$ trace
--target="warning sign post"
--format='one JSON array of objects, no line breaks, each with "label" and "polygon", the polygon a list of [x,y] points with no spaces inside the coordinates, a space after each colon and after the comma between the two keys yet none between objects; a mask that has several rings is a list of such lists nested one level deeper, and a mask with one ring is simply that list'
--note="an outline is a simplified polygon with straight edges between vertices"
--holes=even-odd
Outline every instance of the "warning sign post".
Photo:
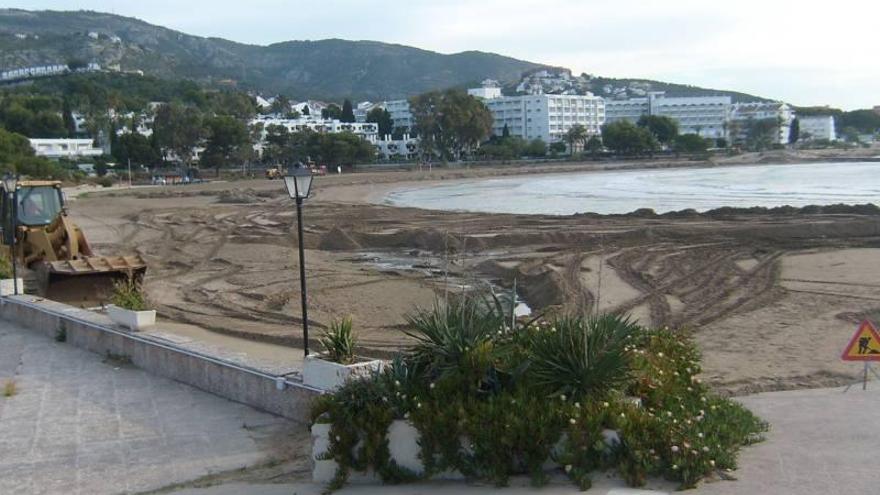
[{"label": "warning sign post", "polygon": [[844,361],[860,361],[864,362],[863,382],[863,390],[866,390],[867,384],[868,372],[871,371],[876,377],[880,378],[874,370],[870,369],[870,363],[873,361],[880,361],[880,334],[873,324],[866,320],[862,322],[846,347],[841,357]]}]

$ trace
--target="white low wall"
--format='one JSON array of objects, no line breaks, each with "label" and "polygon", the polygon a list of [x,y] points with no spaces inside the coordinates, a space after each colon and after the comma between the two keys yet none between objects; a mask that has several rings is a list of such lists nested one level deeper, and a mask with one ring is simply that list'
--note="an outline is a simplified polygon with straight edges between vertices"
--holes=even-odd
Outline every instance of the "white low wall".
[{"label": "white low wall", "polygon": [[[418,431],[408,420],[393,420],[390,426],[387,435],[390,457],[399,466],[419,475],[424,474],[424,465],[419,457],[420,451],[419,441],[420,435]],[[314,463],[312,480],[317,483],[329,483],[336,475],[338,465],[333,459],[321,459],[328,453],[330,446],[330,433],[331,425],[327,423],[316,423],[311,427],[312,451]],[[360,483],[378,483],[382,481],[379,475],[371,471],[366,473],[352,471],[349,475],[349,482]],[[607,429],[602,432],[605,444],[609,447],[619,442],[619,437],[616,431]],[[465,479],[463,475],[456,471],[448,471],[431,477],[432,479],[453,480]],[[544,465],[544,469],[548,472],[562,467],[550,459]],[[557,444],[557,448],[561,448],[564,442],[564,437]]]}]

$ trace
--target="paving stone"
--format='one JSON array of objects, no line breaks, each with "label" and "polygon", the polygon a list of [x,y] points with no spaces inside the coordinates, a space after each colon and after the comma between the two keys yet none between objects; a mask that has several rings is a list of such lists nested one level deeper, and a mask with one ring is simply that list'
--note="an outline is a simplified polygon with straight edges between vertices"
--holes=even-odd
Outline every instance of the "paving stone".
[{"label": "paving stone", "polygon": [[0,380],[14,377],[20,390],[14,397],[0,398],[0,494],[74,494],[93,495],[127,493],[152,490],[218,472],[241,468],[262,462],[270,456],[270,449],[260,445],[244,425],[275,425],[281,430],[298,427],[282,419],[169,380],[151,375],[132,366],[110,362],[102,357],[0,320]]}]

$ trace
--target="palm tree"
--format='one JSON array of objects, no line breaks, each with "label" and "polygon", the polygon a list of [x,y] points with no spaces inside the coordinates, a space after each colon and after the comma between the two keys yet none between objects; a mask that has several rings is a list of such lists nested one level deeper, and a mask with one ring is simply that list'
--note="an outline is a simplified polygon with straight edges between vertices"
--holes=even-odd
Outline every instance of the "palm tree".
[{"label": "palm tree", "polygon": [[566,132],[565,139],[569,145],[570,154],[573,155],[574,151],[575,145],[583,143],[587,137],[587,132],[584,126],[580,124],[575,124]]}]

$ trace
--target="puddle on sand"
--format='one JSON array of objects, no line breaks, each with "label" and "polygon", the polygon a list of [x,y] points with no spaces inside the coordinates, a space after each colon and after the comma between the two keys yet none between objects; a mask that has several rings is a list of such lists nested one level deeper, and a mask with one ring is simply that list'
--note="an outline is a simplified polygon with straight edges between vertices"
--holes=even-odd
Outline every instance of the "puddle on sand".
[{"label": "puddle on sand", "polygon": [[[475,289],[480,285],[488,286],[499,298],[505,307],[509,307],[510,290],[502,287],[494,280],[483,278],[465,278],[451,272],[447,274],[444,268],[445,263],[443,259],[430,253],[418,250],[412,250],[408,252],[394,251],[366,251],[357,253],[351,261],[368,265],[382,271],[400,271],[416,273],[432,278],[441,286],[445,282],[450,290],[461,292]],[[518,317],[531,315],[532,311],[526,302],[517,293],[515,302],[514,313]]]}]

